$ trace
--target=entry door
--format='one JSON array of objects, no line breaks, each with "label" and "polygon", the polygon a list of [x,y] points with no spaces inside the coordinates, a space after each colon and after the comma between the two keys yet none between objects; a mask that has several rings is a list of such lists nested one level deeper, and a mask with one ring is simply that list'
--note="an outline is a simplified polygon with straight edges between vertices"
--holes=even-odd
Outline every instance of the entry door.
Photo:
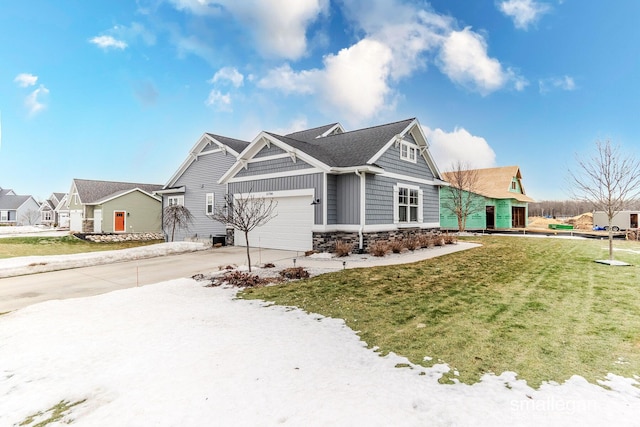
[{"label": "entry door", "polygon": [[489,229],[494,229],[495,227],[495,206],[486,206],[486,228]]},{"label": "entry door", "polygon": [[630,228],[638,228],[638,214],[636,213],[632,214],[630,214]]},{"label": "entry door", "polygon": [[121,232],[125,231],[125,212],[123,211],[115,211],[114,214],[114,232]]},{"label": "entry door", "polygon": [[523,228],[526,226],[525,221],[525,208],[523,207],[512,207],[512,228]]}]

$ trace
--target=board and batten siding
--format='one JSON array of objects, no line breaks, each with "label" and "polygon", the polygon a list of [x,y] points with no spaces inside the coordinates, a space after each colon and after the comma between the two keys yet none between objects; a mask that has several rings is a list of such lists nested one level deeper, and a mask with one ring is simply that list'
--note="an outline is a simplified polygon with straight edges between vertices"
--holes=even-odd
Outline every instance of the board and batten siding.
[{"label": "board and batten siding", "polygon": [[[214,192],[214,206],[223,205],[226,192],[226,185],[217,184],[218,179],[233,165],[236,159],[229,153],[216,152],[199,156],[176,181],[173,186],[178,187],[185,185],[184,204],[194,217],[189,229],[175,229],[174,241],[179,241],[196,238],[201,239],[209,239],[209,236],[226,235],[225,225],[211,219],[206,213],[206,194]],[[168,194],[163,199],[163,206],[167,205]],[[165,230],[166,235],[171,239],[171,230]]]},{"label": "board and batten siding", "polygon": [[360,177],[353,173],[352,174],[338,175],[337,178],[337,207],[336,211],[337,217],[337,224],[360,224]]},{"label": "board and batten siding", "polygon": [[432,180],[434,176],[423,156],[418,153],[416,163],[411,162],[400,158],[400,145],[392,144],[390,148],[376,161],[376,164],[384,168],[386,172],[395,173],[428,180]]},{"label": "board and batten siding", "polygon": [[439,222],[439,190],[437,186],[419,184],[409,181],[405,181],[379,176],[368,174],[366,182],[366,225],[393,224],[394,218],[394,203],[393,186],[399,184],[404,184],[414,186],[419,186],[423,193],[423,222],[428,223]]},{"label": "board and batten siding", "polygon": [[321,199],[321,203],[314,206],[314,224],[323,224],[323,210],[322,206],[323,188],[323,173],[313,173],[313,174],[290,176],[263,179],[248,181],[235,182],[229,183],[228,194],[241,194],[252,193],[273,192],[287,190],[314,189],[314,199]]},{"label": "board and batten siding", "polygon": [[298,158],[295,163],[290,157],[284,158],[273,159],[257,162],[248,163],[246,169],[242,168],[234,177],[244,177],[257,175],[277,173],[312,168],[312,166]]},{"label": "board and batten siding", "polygon": [[337,175],[329,174],[327,176],[327,224],[337,224]]}]

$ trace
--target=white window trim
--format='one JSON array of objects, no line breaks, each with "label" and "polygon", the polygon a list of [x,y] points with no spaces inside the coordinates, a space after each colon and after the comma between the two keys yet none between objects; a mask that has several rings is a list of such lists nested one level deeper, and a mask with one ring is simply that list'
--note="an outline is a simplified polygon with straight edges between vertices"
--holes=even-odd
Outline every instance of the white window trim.
[{"label": "white window trim", "polygon": [[[182,195],[178,195],[180,196],[168,196],[167,199],[167,206],[178,205],[184,206],[184,196]],[[171,202],[175,200],[175,202]]]},{"label": "white window trim", "polygon": [[9,215],[8,211],[4,210],[3,210],[1,211],[0,212],[0,221],[5,222],[9,221],[8,220]]},{"label": "white window trim", "polygon": [[214,209],[215,197],[214,193],[206,193],[205,196],[205,214],[208,215],[213,215],[214,213]]},{"label": "white window trim", "polygon": [[[401,141],[400,146],[400,157],[402,160],[414,163],[417,163],[417,160],[419,148],[417,145],[409,143],[405,141]],[[406,148],[406,155],[403,153]]]},{"label": "white window trim", "polygon": [[[393,186],[393,205],[394,213],[393,211],[394,224],[401,225],[419,224],[423,223],[424,219],[423,210],[423,202],[424,194],[422,189],[418,186],[407,184],[403,184],[399,183]],[[417,216],[417,221],[410,221],[410,211],[407,212],[407,221],[400,221],[399,214],[399,191],[401,187],[408,190],[416,190],[418,193]],[[407,206],[410,207],[409,203]]]}]

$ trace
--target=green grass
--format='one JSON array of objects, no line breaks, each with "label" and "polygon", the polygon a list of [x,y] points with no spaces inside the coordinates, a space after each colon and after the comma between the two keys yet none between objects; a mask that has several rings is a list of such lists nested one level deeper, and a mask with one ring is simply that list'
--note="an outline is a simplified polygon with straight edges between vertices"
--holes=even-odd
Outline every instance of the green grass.
[{"label": "green grass", "polygon": [[[563,382],[577,373],[593,383],[610,372],[629,377],[640,374],[640,276],[637,267],[615,267],[594,263],[595,259],[607,258],[607,241],[493,236],[478,238],[482,247],[408,265],[346,270],[284,285],[250,289],[239,294],[244,298],[265,300],[344,320],[370,347],[378,346],[382,355],[392,352],[405,356],[413,363],[427,365],[443,361],[459,373],[458,380],[470,384],[478,381],[484,373],[514,371],[535,388],[545,381]],[[639,244],[634,242],[616,242],[614,246],[628,250],[616,253],[616,258],[634,264],[640,262]],[[424,362],[425,355],[434,359]]]},{"label": "green grass", "polygon": [[112,243],[100,243],[85,241],[70,235],[59,237],[22,237],[0,238],[0,259],[5,258],[27,256],[41,256],[70,254],[99,251],[123,249],[158,243],[162,241],[135,241]]},{"label": "green grass", "polygon": [[[86,401],[86,399],[71,403],[68,401],[61,401],[45,411],[40,411],[25,418],[18,426],[37,427],[43,427],[48,425],[51,423],[56,422],[61,420],[71,408]],[[38,419],[43,419],[34,424]]]}]

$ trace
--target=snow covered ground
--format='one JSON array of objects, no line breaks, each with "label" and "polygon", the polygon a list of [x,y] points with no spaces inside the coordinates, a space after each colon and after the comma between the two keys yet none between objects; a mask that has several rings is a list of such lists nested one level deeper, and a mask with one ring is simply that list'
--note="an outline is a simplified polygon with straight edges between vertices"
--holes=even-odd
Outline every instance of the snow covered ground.
[{"label": "snow covered ground", "polygon": [[[27,425],[32,426],[52,415],[47,410],[62,401],[81,402],[65,412],[63,420],[49,425],[108,426],[192,426],[215,425],[252,426],[287,425],[304,426],[533,425],[640,425],[640,391],[637,380],[609,375],[599,387],[576,375],[564,384],[549,383],[534,391],[510,372],[485,376],[477,385],[440,384],[436,381],[448,367],[442,363],[426,369],[395,355],[383,357],[368,348],[343,321],[256,301],[237,300],[233,289],[207,288],[192,279],[182,279],[85,298],[49,301],[0,316],[0,426],[15,426],[34,413],[44,412]],[[410,367],[395,368],[399,362]]]}]

